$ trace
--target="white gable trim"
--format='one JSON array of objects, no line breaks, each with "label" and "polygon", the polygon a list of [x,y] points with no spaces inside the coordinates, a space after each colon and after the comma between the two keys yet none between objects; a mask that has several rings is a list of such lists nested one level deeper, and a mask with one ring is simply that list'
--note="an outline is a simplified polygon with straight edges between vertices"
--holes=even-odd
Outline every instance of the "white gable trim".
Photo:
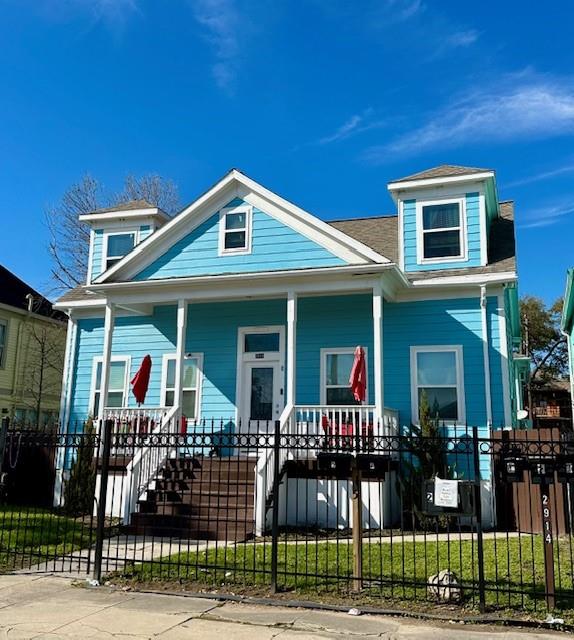
[{"label": "white gable trim", "polygon": [[[371,263],[390,264],[390,260],[319,219],[273,193],[236,170],[232,170],[212,188],[200,197],[169,222],[141,243],[129,254],[110,269],[95,279],[94,283],[101,283],[116,277],[128,279],[134,276],[166,252],[173,245],[195,229],[236,197],[242,198],[248,203],[304,235],[343,260],[352,264],[366,264]],[[193,218],[192,225],[185,223]]]}]

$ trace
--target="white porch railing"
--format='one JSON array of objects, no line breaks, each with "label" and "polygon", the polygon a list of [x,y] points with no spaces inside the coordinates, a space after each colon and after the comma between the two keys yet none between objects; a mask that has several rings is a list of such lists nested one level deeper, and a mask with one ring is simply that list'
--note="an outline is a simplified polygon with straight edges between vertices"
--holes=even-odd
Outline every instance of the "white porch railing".
[{"label": "white porch railing", "polygon": [[[280,473],[287,460],[315,458],[319,451],[364,452],[388,451],[379,442],[375,447],[376,438],[388,437],[398,434],[399,424],[398,410],[384,408],[383,416],[379,416],[376,407],[371,405],[340,406],[326,405],[287,405],[281,414],[279,431],[280,437],[287,445],[279,448],[279,466]],[[275,454],[274,437],[269,440],[269,447],[261,450],[256,464],[255,521],[256,536],[262,535],[267,527],[267,505],[274,487],[274,476]],[[304,446],[297,448],[297,436],[314,436],[323,439],[323,447]],[[292,437],[293,446],[288,446]]]}]

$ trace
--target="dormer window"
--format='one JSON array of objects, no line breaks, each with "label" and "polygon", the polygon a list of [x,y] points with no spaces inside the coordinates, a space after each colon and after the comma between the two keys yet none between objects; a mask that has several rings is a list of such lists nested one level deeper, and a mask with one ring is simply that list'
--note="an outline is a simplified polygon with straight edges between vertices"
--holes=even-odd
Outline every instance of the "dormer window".
[{"label": "dormer window", "polygon": [[249,254],[251,251],[251,236],[252,212],[251,207],[242,206],[222,210],[220,214],[219,241],[219,255],[236,254]]},{"label": "dormer window", "polygon": [[122,232],[120,233],[109,233],[106,235],[105,252],[105,270],[109,269],[126,255],[134,248],[136,241],[136,236],[135,232],[126,233]]},{"label": "dormer window", "polygon": [[466,259],[465,216],[464,199],[457,199],[426,201],[417,202],[417,251],[418,263],[448,262]]}]

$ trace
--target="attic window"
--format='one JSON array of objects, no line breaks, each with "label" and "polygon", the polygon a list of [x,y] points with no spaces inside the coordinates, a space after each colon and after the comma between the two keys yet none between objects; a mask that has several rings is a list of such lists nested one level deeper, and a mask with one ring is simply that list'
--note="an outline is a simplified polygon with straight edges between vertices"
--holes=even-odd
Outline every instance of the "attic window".
[{"label": "attic window", "polygon": [[251,250],[251,208],[243,206],[222,210],[220,216],[219,243],[220,255],[235,254],[248,254]]},{"label": "attic window", "polygon": [[107,235],[105,270],[109,269],[131,251],[135,245],[135,233],[116,233]]},{"label": "attic window", "polygon": [[460,199],[448,200],[417,203],[419,211],[418,220],[418,250],[420,263],[433,262],[441,262],[465,259],[464,214],[464,201]]}]

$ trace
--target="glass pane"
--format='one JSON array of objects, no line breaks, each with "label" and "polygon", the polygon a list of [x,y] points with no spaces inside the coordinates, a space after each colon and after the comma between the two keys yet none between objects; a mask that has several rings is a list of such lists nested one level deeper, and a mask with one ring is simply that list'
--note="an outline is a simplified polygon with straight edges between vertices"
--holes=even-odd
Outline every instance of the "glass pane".
[{"label": "glass pane", "polygon": [[245,339],[244,349],[246,353],[257,352],[278,352],[280,345],[280,333],[260,333],[258,334],[254,333],[252,334],[246,334]]},{"label": "glass pane", "polygon": [[347,354],[327,354],[326,363],[326,383],[328,386],[333,385],[348,385],[351,371],[354,359],[354,355],[351,353]]},{"label": "glass pane", "polygon": [[123,406],[123,392],[108,392],[108,398],[107,407],[118,408]]},{"label": "glass pane", "polygon": [[326,393],[326,397],[327,405],[355,405],[359,404],[354,398],[351,389],[347,387],[336,387],[332,388],[327,388]]},{"label": "glass pane", "polygon": [[455,386],[457,381],[456,374],[456,354],[452,351],[439,352],[421,352],[417,353],[417,385],[451,385]]},{"label": "glass pane", "polygon": [[107,243],[107,256],[119,257],[123,257],[133,249],[135,237],[133,233],[126,233],[128,234],[109,235]]},{"label": "glass pane", "polygon": [[455,227],[459,226],[459,203],[450,203],[446,204],[428,205],[423,207],[423,230],[433,229]]},{"label": "glass pane", "polygon": [[[173,389],[175,386],[175,375],[176,363],[175,359],[169,359],[167,361],[166,384],[166,389]],[[172,405],[167,405],[170,406]]]},{"label": "glass pane", "polygon": [[174,405],[174,391],[166,391],[165,400],[165,405],[166,407],[170,407]]},{"label": "glass pane", "polygon": [[110,259],[106,260],[106,270],[109,269],[115,264],[120,261],[120,258],[113,258],[115,259]]},{"label": "glass pane", "polygon": [[111,361],[110,366],[109,391],[114,390],[119,390],[123,392],[125,385],[125,361]]},{"label": "glass pane", "polygon": [[197,358],[190,358],[184,360],[183,382],[183,389],[188,389],[193,388],[194,390],[197,386]]},{"label": "glass pane", "polygon": [[252,368],[251,377],[251,389],[250,418],[254,420],[269,420],[272,418],[273,398],[273,368],[270,367]]},{"label": "glass pane", "polygon": [[99,416],[99,408],[100,394],[101,393],[97,392],[94,395],[94,413],[93,417],[95,417]]},{"label": "glass pane", "polygon": [[196,418],[195,412],[196,402],[196,391],[184,391],[183,394],[182,410],[184,415],[188,418]]},{"label": "glass pane", "polygon": [[0,348],[3,348],[5,341],[6,329],[6,325],[0,322]]},{"label": "glass pane", "polygon": [[96,368],[96,381],[95,388],[96,390],[100,390],[102,363],[98,361]]},{"label": "glass pane", "polygon": [[246,223],[246,215],[243,211],[243,213],[230,213],[226,214],[225,223],[225,228],[228,230],[245,229]]},{"label": "glass pane", "polygon": [[460,234],[457,229],[456,231],[445,231],[426,233],[424,235],[424,258],[436,258],[453,256],[457,256],[461,255],[460,238]]},{"label": "glass pane", "polygon": [[[431,412],[433,418],[437,416],[441,419],[446,420],[458,420],[457,399],[457,393],[456,388],[440,388],[426,387],[425,389]],[[420,407],[420,400],[423,389],[419,388],[418,394]]]},{"label": "glass pane", "polygon": [[237,232],[227,232],[225,235],[225,249],[244,248],[246,243],[246,236],[245,231],[241,231]]}]

